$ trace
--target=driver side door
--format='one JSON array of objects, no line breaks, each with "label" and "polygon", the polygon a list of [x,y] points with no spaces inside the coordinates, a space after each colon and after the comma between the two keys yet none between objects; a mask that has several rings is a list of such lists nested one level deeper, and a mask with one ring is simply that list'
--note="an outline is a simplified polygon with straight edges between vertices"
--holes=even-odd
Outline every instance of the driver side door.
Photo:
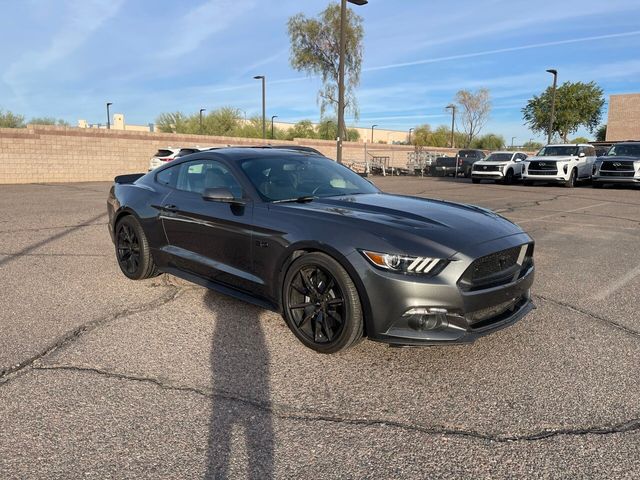
[{"label": "driver side door", "polygon": [[[253,202],[243,198],[243,191],[240,184],[226,165],[216,160],[201,159],[186,162],[178,166],[179,170],[174,190],[165,198],[163,206],[163,223],[168,241],[167,251],[171,255],[175,267],[212,281],[245,291],[251,291],[258,280],[252,273],[252,249],[251,245],[252,229]],[[226,188],[232,192],[235,198],[243,200],[243,204],[238,204],[205,200],[202,195],[207,188]]]}]

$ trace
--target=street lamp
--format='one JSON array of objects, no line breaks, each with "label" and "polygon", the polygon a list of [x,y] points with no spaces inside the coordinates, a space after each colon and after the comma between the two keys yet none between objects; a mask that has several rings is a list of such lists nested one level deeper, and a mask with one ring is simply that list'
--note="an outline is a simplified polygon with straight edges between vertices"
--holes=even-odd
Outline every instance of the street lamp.
[{"label": "street lamp", "polygon": [[411,146],[411,136],[412,132],[414,129],[415,128],[410,128],[409,131],[409,135],[408,142]]},{"label": "street lamp", "polygon": [[518,137],[512,137],[511,140],[511,147],[513,150],[514,144],[514,140]]},{"label": "street lamp", "polygon": [[445,108],[447,109],[451,109],[452,111],[452,115],[451,136],[451,148],[455,148],[455,139],[454,135],[455,123],[455,117],[456,107],[454,104],[450,104]]},{"label": "street lamp", "polygon": [[207,110],[203,108],[202,107],[199,111],[199,126],[200,132],[202,135],[203,127],[203,112]]},{"label": "street lamp", "polygon": [[277,115],[273,115],[271,118],[271,139],[274,139],[274,119],[279,117]]},{"label": "street lamp", "polygon": [[379,125],[375,124],[371,126],[371,143],[373,143],[374,139],[374,128],[378,126]]},{"label": "street lamp", "polygon": [[557,75],[558,73],[556,69],[549,69],[545,71],[553,75],[552,99],[551,108],[551,112],[549,122],[548,131],[548,135],[547,144],[551,143],[552,134],[555,117],[555,103],[557,83]]},{"label": "street lamp", "polygon": [[266,139],[266,79],[264,75],[253,76],[254,79],[262,81],[262,123],[263,139]]},{"label": "street lamp", "polygon": [[110,121],[110,107],[112,104],[111,102],[107,102],[106,104],[107,118],[107,129],[110,129],[111,124]]},{"label": "street lamp", "polygon": [[344,117],[345,99],[345,87],[344,83],[345,71],[346,37],[345,33],[346,27],[347,5],[347,1],[355,5],[362,6],[368,3],[368,0],[341,0],[340,33],[339,73],[338,84],[338,123],[337,152],[336,159],[338,163],[342,163],[342,136],[345,129]]}]

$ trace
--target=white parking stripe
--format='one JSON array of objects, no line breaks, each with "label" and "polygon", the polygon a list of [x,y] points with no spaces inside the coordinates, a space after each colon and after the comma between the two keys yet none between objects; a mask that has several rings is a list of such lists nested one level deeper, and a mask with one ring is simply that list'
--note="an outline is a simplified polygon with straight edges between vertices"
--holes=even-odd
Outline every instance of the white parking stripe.
[{"label": "white parking stripe", "polygon": [[613,202],[604,202],[602,203],[596,204],[584,207],[582,207],[566,211],[560,211],[555,213],[534,218],[526,219],[517,221],[518,224],[544,219],[568,213],[571,213],[596,207],[610,204]]}]

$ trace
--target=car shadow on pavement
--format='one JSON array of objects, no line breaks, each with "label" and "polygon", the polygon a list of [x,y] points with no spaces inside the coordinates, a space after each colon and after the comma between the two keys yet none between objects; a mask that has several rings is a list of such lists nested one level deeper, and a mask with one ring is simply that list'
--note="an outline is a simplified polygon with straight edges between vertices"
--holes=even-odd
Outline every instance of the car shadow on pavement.
[{"label": "car shadow on pavement", "polygon": [[270,386],[269,355],[260,321],[261,309],[221,295],[208,290],[203,301],[216,317],[212,341],[210,358],[212,381],[214,391],[209,428],[206,479],[232,478],[246,468],[246,478],[268,479],[273,477],[274,447],[274,436],[270,403]]}]

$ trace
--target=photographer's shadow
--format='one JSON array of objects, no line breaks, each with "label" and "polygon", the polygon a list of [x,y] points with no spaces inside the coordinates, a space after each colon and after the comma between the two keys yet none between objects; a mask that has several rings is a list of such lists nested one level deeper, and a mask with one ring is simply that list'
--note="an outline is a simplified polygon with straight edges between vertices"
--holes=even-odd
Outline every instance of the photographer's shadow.
[{"label": "photographer's shadow", "polygon": [[[211,348],[210,360],[214,395],[211,407],[207,457],[206,479],[222,479],[236,476],[238,469],[247,471],[246,477],[264,479],[273,478],[274,437],[271,413],[268,408],[270,404],[270,387],[269,356],[259,318],[261,309],[210,291],[205,294],[204,303],[216,316]],[[239,459],[238,455],[243,449],[246,454],[246,468],[244,459]]]}]

